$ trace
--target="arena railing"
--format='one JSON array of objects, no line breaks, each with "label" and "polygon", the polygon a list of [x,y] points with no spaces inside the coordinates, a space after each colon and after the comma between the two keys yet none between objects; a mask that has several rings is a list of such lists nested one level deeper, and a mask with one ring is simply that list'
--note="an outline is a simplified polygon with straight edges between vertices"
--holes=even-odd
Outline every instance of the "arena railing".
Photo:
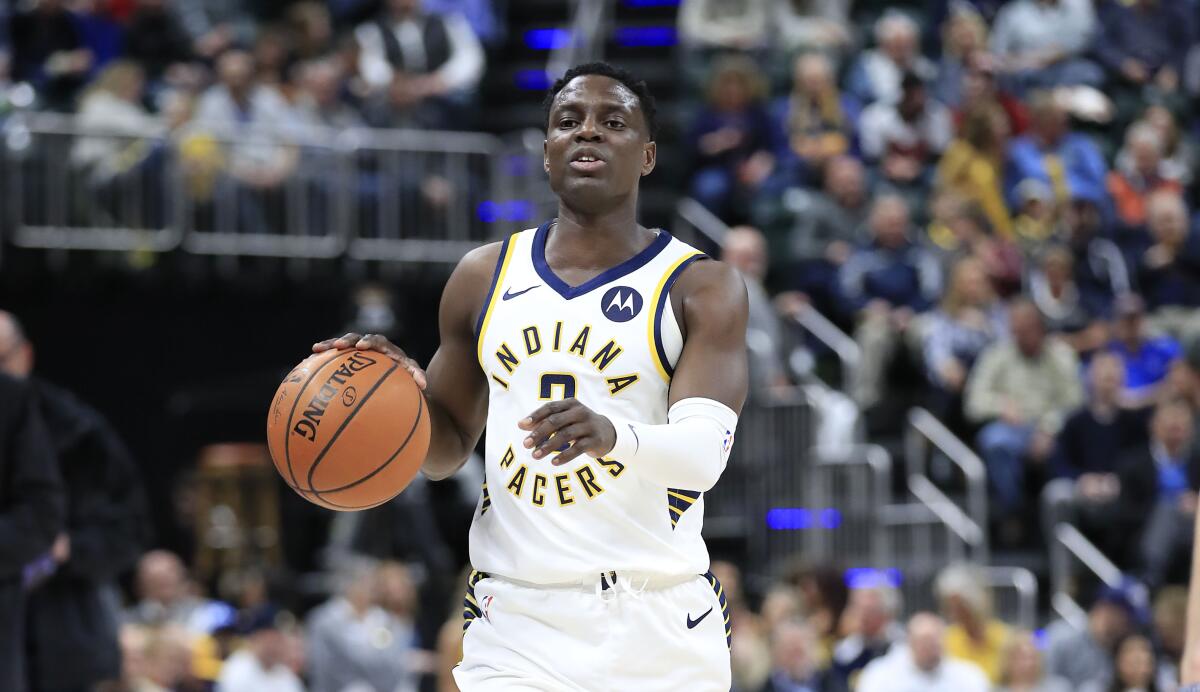
[{"label": "arena railing", "polygon": [[[1085,577],[1097,580],[1107,586],[1116,587],[1121,584],[1123,575],[1120,569],[1097,547],[1072,524],[1062,521],[1054,526],[1050,544],[1050,565],[1052,590],[1051,607],[1062,618],[1080,631],[1085,631],[1087,624],[1087,614],[1076,598],[1082,581]],[[1087,571],[1081,573],[1080,567]]]},{"label": "arena railing", "polygon": [[254,255],[293,258],[333,258],[345,255],[364,260],[455,262],[469,250],[532,217],[531,204],[519,197],[518,180],[530,176],[530,160],[523,144],[480,133],[292,127],[230,129],[193,123],[173,132],[121,133],[85,128],[72,116],[22,112],[4,123],[3,181],[10,241],[19,246],[48,249],[167,252],[180,247],[189,253],[231,256]]},{"label": "arena railing", "polygon": [[861,363],[862,352],[857,342],[811,305],[804,305],[790,318],[836,355],[841,370],[840,391],[848,392]]},{"label": "arena railing", "polygon": [[1034,630],[1038,623],[1038,583],[1035,574],[1027,568],[1015,567],[987,566],[981,569],[984,583],[992,590],[995,614],[1003,621],[1015,625],[1027,630]]},{"label": "arena railing", "polygon": [[15,246],[64,250],[123,251],[149,250],[162,253],[177,248],[183,239],[173,193],[178,189],[173,149],[166,131],[135,133],[102,130],[83,131],[72,116],[44,113],[18,112],[4,123],[3,178],[8,238]]},{"label": "arena railing", "polygon": [[[910,490],[950,525],[953,531],[965,541],[969,549],[969,557],[983,564],[987,563],[989,555],[988,536],[988,505],[986,467],[976,454],[927,410],[917,407],[909,411],[904,443],[906,467]],[[934,451],[960,471],[966,483],[966,494],[964,506],[960,506],[930,480],[929,465]]]},{"label": "arena railing", "polygon": [[571,9],[570,40],[552,51],[547,60],[546,70],[550,79],[556,79],[573,65],[600,60],[603,56],[605,39],[609,25],[611,0],[573,0]]}]

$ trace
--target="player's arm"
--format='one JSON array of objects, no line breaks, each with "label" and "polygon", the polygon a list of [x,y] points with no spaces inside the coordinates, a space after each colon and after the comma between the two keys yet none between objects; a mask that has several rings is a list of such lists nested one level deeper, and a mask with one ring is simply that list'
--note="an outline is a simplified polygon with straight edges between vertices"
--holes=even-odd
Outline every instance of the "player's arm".
[{"label": "player's arm", "polygon": [[463,258],[450,277],[443,293],[439,310],[440,345],[425,371],[402,350],[380,335],[350,334],[315,344],[312,350],[319,352],[333,348],[374,350],[387,355],[407,369],[424,392],[430,417],[431,429],[430,445],[422,469],[425,475],[435,480],[451,476],[465,463],[477,443],[486,422],[488,386],[477,360],[474,323],[485,299],[481,287],[488,287],[499,256],[500,243],[477,248]]},{"label": "player's arm", "polygon": [[573,398],[541,406],[518,425],[529,432],[524,446],[534,449],[533,458],[543,458],[567,442],[573,444],[552,461],[559,466],[583,454],[595,457],[610,456],[626,463],[648,479],[666,486],[705,491],[714,485],[725,467],[737,419],[747,394],[748,372],[745,340],[749,304],[743,279],[730,267],[720,262],[696,262],[684,271],[671,291],[673,304],[679,305],[686,339],[670,385],[668,423],[662,426],[614,419],[597,414]]}]

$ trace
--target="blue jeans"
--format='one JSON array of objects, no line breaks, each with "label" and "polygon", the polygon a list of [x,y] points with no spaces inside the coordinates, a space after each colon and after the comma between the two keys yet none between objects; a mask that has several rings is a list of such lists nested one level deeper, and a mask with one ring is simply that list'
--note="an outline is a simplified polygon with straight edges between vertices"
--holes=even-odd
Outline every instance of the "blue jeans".
[{"label": "blue jeans", "polygon": [[986,465],[994,511],[1001,516],[1009,516],[1021,510],[1025,502],[1024,493],[1025,472],[1024,459],[1031,444],[1036,428],[1033,424],[1013,425],[1000,421],[995,421],[982,428],[977,439],[977,446]]}]

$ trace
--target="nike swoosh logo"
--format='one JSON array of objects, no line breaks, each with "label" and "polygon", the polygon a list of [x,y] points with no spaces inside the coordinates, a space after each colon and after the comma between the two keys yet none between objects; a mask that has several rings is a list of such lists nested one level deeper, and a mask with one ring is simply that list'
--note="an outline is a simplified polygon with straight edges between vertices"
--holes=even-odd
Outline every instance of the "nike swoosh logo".
[{"label": "nike swoosh logo", "polygon": [[689,614],[687,618],[687,625],[688,629],[693,629],[712,612],[713,608],[711,606],[708,611],[707,611],[698,618],[693,620]]},{"label": "nike swoosh logo", "polygon": [[503,302],[519,296],[541,286],[538,284],[522,290],[515,292],[511,292],[511,288],[507,289],[506,290],[502,297]]}]

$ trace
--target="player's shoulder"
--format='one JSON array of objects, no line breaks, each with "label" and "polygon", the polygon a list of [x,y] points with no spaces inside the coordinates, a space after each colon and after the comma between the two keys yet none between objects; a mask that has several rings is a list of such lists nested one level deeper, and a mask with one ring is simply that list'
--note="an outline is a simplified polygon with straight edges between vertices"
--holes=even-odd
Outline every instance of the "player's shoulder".
[{"label": "player's shoulder", "polygon": [[488,276],[494,271],[504,247],[504,241],[497,241],[476,247],[465,254],[457,265],[455,272],[468,274],[474,277],[479,275]]},{"label": "player's shoulder", "polygon": [[707,257],[699,261],[692,261],[679,276],[673,289],[679,293],[679,297],[686,301],[690,298],[702,298],[706,300],[713,300],[725,305],[745,304],[747,292],[744,278],[731,264]]}]

